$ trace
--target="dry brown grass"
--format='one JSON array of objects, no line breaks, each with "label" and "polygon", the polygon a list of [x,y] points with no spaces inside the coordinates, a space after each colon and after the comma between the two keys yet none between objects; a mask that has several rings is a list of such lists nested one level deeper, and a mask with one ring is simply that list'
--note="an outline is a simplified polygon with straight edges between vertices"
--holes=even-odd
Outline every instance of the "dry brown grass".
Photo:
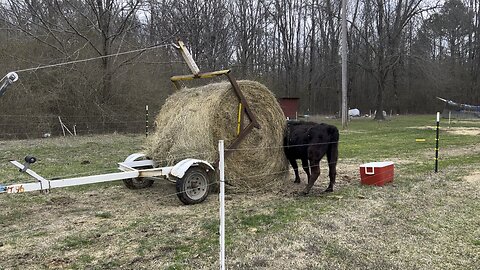
[{"label": "dry brown grass", "polygon": [[[404,149],[392,148],[391,160],[396,164],[394,183],[381,187],[363,186],[359,184],[358,166],[365,157],[340,155],[337,184],[333,194],[320,193],[328,184],[326,164],[322,161],[322,174],[308,197],[298,196],[305,184],[305,176],[302,171],[302,185],[293,184],[293,174],[273,190],[259,189],[242,193],[228,193],[226,207],[227,269],[472,269],[480,269],[480,187],[478,165],[478,140],[460,147],[440,147],[446,150],[442,157],[451,164],[443,163],[438,174],[428,172],[418,165],[424,161],[430,172],[432,160],[432,148],[405,153]],[[48,195],[33,193],[8,196],[0,195],[0,269],[218,269],[218,196],[212,193],[203,204],[185,206],[176,198],[174,184],[157,181],[152,188],[143,190],[127,190],[120,182],[54,190]],[[129,153],[137,151],[142,142],[141,137],[101,136],[71,140],[57,139],[32,142],[21,141],[1,143],[0,182],[10,181],[17,171],[3,165],[7,159],[31,150],[43,158],[33,167],[47,177],[52,171],[67,173],[72,167],[81,172],[98,169],[100,165],[111,168]],[[356,147],[362,140],[343,140],[341,151],[349,146]],[[87,158],[92,164],[80,165]]]},{"label": "dry brown grass", "polygon": [[[278,193],[260,192],[227,195],[227,264],[230,269],[478,269],[480,258],[478,243],[480,223],[477,216],[480,205],[480,187],[476,173],[462,180],[452,181],[448,171],[421,179],[380,187],[360,186],[356,165],[342,166],[341,160],[336,194],[321,195],[327,183],[325,170],[309,197],[299,197],[298,193],[305,183],[305,176],[302,172],[302,185],[293,184],[293,174]],[[67,189],[57,190],[48,195],[26,194],[2,198],[4,219],[2,225],[4,232],[0,238],[0,265],[2,269],[43,269],[86,268],[90,265],[100,269],[215,269],[218,262],[216,235],[218,197],[213,193],[204,204],[182,207],[175,196],[168,196],[175,192],[173,185],[159,181],[152,189],[132,191],[125,189],[121,184],[98,187],[81,192]]]},{"label": "dry brown grass", "polygon": [[480,256],[478,242],[480,235],[478,215],[480,192],[480,185],[467,181],[448,181],[449,173],[433,175],[419,181],[412,182],[408,188],[395,184],[380,188],[358,187],[358,180],[346,183],[340,180],[340,186],[345,190],[349,190],[354,194],[332,195],[322,196],[317,193],[314,200],[305,202],[311,212],[291,222],[287,228],[263,235],[245,238],[240,245],[236,245],[229,254],[242,254],[241,258],[235,255],[230,261],[234,269],[477,269],[480,265]]}]

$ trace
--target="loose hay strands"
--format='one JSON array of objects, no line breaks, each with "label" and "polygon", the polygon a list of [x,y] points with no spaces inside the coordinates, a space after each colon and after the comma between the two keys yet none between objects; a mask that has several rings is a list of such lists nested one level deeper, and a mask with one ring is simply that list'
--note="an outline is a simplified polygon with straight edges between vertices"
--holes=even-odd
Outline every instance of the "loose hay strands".
[{"label": "loose hay strands", "polygon": [[[238,100],[229,82],[220,82],[196,88],[184,88],[170,96],[166,101],[156,119],[157,129],[156,133],[148,139],[145,145],[145,152],[155,160],[167,160],[167,166],[178,162],[175,157],[202,152],[206,161],[215,162],[218,157],[217,150],[218,140],[223,139],[228,146],[237,136],[237,128]],[[250,108],[255,114],[260,125],[260,129],[254,128],[244,139],[237,148],[249,149],[244,151],[234,151],[225,161],[226,180],[238,189],[256,188],[265,187],[265,184],[274,182],[281,183],[285,178],[287,174],[283,173],[267,175],[276,172],[284,172],[288,166],[282,148],[284,131],[286,124],[283,113],[274,95],[262,84],[251,81],[238,81],[239,86],[249,104]],[[250,176],[263,174],[268,176],[260,178],[251,178]],[[248,125],[248,118],[244,116],[244,126]]]}]

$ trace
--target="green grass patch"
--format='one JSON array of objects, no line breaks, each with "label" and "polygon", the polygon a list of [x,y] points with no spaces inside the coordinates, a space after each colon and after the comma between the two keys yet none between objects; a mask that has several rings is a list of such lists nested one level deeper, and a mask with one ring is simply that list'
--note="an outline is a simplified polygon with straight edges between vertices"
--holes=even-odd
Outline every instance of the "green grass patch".
[{"label": "green grass patch", "polygon": [[104,218],[102,219],[107,219],[112,218],[113,215],[109,212],[97,212],[96,214],[95,212],[95,217]]},{"label": "green grass patch", "polygon": [[77,262],[83,265],[85,265],[91,263],[94,259],[95,258],[88,254],[83,254],[79,256],[77,260],[79,261]]},{"label": "green grass patch", "polygon": [[71,235],[66,237],[60,242],[58,247],[56,248],[63,250],[75,250],[87,248],[94,244],[95,240],[93,235],[78,235],[74,234],[76,235]]},{"label": "green grass patch", "polygon": [[176,263],[172,265],[171,265],[166,268],[168,270],[180,270],[187,269],[184,265]]}]

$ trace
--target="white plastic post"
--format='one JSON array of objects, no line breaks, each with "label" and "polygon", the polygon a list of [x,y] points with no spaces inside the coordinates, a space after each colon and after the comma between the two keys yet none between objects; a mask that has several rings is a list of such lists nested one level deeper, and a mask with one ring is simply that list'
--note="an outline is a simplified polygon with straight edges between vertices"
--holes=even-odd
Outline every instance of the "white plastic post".
[{"label": "white plastic post", "polygon": [[220,244],[220,270],[225,270],[225,197],[224,174],[224,141],[219,139],[219,161],[220,183],[220,192],[219,196],[220,204],[220,230],[219,228],[220,238],[219,240]]},{"label": "white plastic post", "polygon": [[450,128],[451,120],[451,112],[449,109],[449,123],[448,121],[449,125],[449,129]]},{"label": "white plastic post", "polygon": [[440,116],[440,112],[437,112],[436,119],[436,136],[435,157],[435,167],[434,172],[437,173],[438,171],[438,163],[439,145],[439,130]]}]

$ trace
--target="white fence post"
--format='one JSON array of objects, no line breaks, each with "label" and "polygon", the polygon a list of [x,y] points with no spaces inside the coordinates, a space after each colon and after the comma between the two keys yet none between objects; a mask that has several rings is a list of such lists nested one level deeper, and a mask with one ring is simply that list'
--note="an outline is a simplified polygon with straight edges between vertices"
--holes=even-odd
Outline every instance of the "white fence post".
[{"label": "white fence post", "polygon": [[220,244],[220,270],[225,270],[225,203],[224,170],[224,141],[219,139],[219,161],[220,183],[220,192],[219,196],[220,204],[220,226],[219,230],[220,238],[219,240]]}]

